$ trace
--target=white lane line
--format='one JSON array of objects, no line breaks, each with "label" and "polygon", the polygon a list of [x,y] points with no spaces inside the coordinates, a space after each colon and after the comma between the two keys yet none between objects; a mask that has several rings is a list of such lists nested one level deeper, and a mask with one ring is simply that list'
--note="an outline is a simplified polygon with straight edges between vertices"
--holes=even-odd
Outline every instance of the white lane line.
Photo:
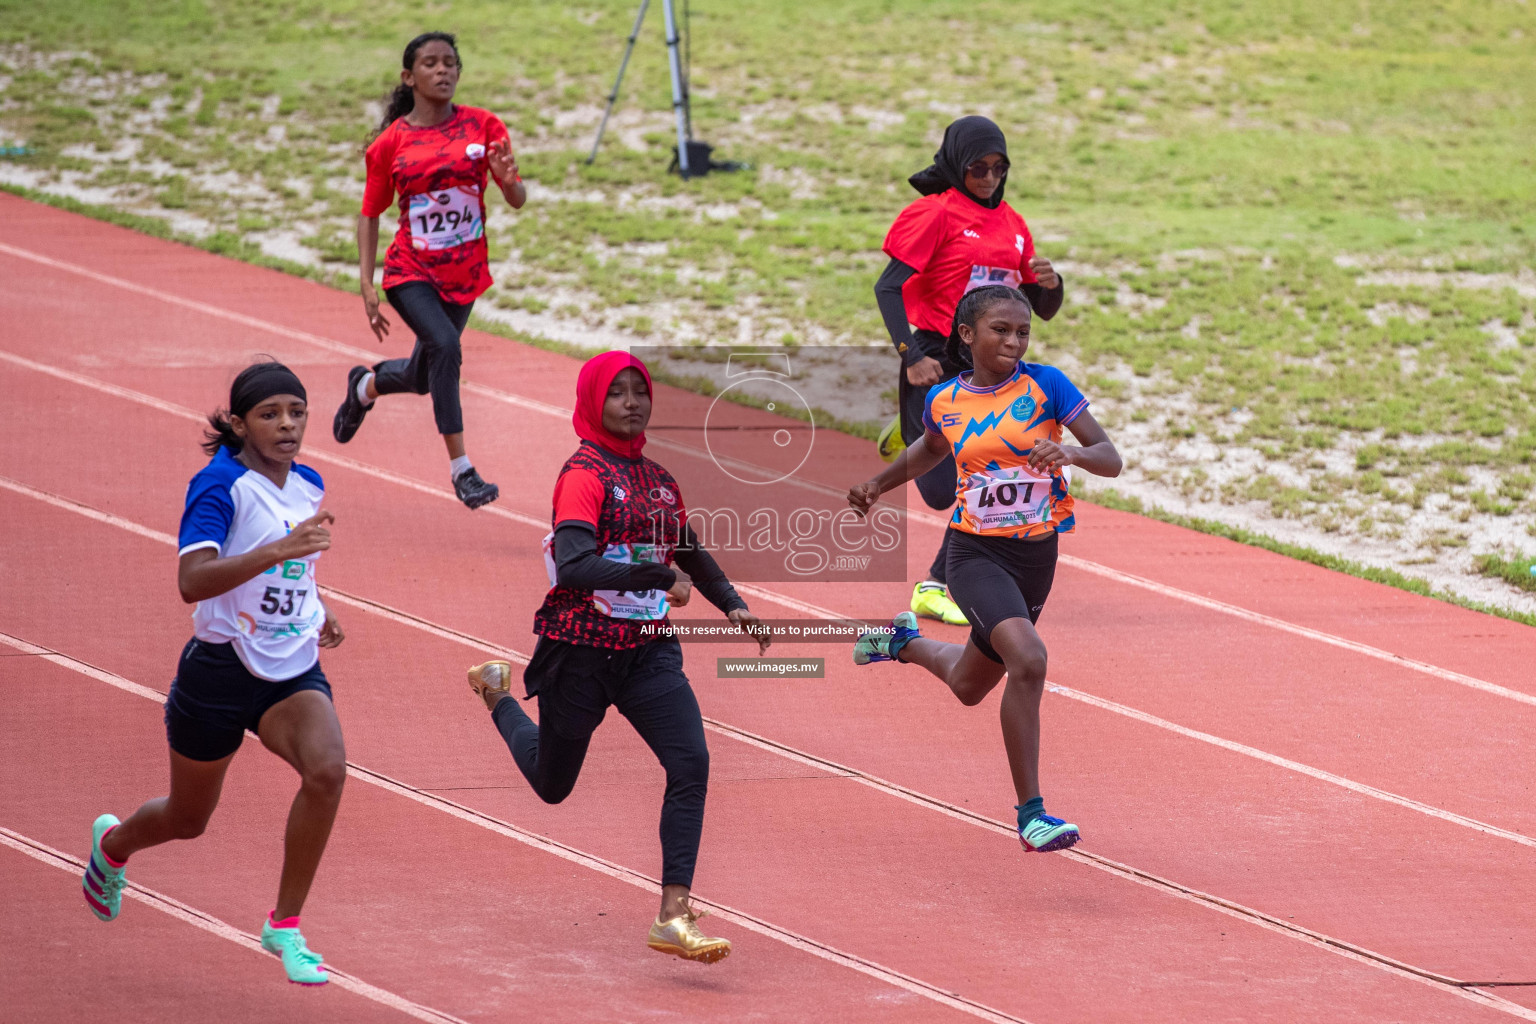
[{"label": "white lane line", "polygon": [[[1367,656],[1392,665],[1536,706],[1536,695],[1528,694],[1366,644],[1207,597],[1072,555],[1061,555],[1061,564],[1173,599]],[[378,353],[135,283],[1,242],[0,252],[223,320],[305,343],[372,364]],[[472,382],[463,383],[464,390],[506,404],[548,416],[569,420],[572,410]],[[660,446],[699,457],[710,457],[702,449],[659,438]],[[903,510],[911,519],[929,524],[944,525],[948,520],[917,509]],[[796,480],[821,493],[842,494],[835,487]],[[91,379],[73,375],[65,378],[83,382]],[[103,389],[115,387],[96,381]],[[507,518],[525,518],[511,512]],[[21,364],[42,367],[27,360]]]},{"label": "white lane line", "polygon": [[[1536,1013],[1464,982],[1407,963],[1098,855],[1076,849],[1063,852],[1062,856],[1129,881],[1405,979],[1429,985],[1524,1019],[1536,1021]],[[651,893],[659,891],[658,880],[348,761],[348,775]],[[1015,1018],[885,967],[769,923],[731,907],[695,896],[695,901],[710,907],[724,920],[986,1020],[1022,1023]],[[846,777],[899,798],[1010,837],[1016,834],[1011,826],[853,769],[732,727],[717,727],[713,730],[841,777]],[[163,693],[0,631],[0,642],[133,694],[163,703]]]},{"label": "white lane line", "polygon": [[[692,900],[711,909],[717,917],[801,951],[994,1024],[1029,1024],[1022,1019],[944,990],[932,984],[797,933],[727,905],[693,895]],[[657,879],[392,778],[348,760],[348,776],[554,856],[656,895],[662,888]],[[131,694],[164,704],[165,694],[65,655],[0,631],[0,643],[110,685]],[[65,857],[71,868],[84,871],[84,864]],[[254,942],[255,938],[223,925],[227,929]],[[458,1020],[442,1014],[429,1020]],[[156,899],[170,899],[153,893]]]},{"label": "white lane line", "polygon": [[[1536,849],[1536,838],[1430,805],[1256,748],[1182,725],[1082,691],[1048,682],[1050,692],[1118,715],[1376,799],[1495,837]],[[379,602],[323,585],[320,589],[325,599],[364,610],[396,623],[526,666],[530,655],[429,620]],[[0,475],[0,488],[173,547],[177,539],[118,516]],[[830,766],[836,774],[873,779],[858,770],[839,765],[732,726],[707,720],[713,730],[797,761]],[[901,798],[948,808],[943,802],[877,778],[874,784]],[[835,613],[817,608],[816,613],[837,619]]]},{"label": "white lane line", "polygon": [[[160,892],[130,881],[124,889],[124,896],[145,904],[173,918],[268,958],[273,956],[261,948],[258,936],[243,931],[212,915],[192,907]],[[368,983],[326,962],[331,984],[416,1019],[437,1024],[468,1024],[460,1018],[424,1005]],[[85,870],[84,863],[72,856],[6,827],[0,825],[0,843],[49,866],[77,875]]]}]

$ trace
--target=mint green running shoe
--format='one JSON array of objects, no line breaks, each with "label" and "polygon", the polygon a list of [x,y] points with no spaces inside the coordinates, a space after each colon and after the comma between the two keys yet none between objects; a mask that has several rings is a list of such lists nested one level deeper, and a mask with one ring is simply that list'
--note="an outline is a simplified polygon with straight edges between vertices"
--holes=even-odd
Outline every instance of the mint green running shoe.
[{"label": "mint green running shoe", "polygon": [[1044,813],[1036,815],[1017,830],[1025,852],[1054,852],[1067,849],[1075,845],[1081,838],[1078,826]]},{"label": "mint green running shoe", "polygon": [[100,920],[108,922],[115,920],[120,914],[121,895],[125,882],[126,863],[114,865],[101,850],[102,837],[111,829],[121,823],[113,814],[103,814],[96,819],[93,825],[93,843],[82,881],[83,894],[91,910]]},{"label": "mint green running shoe", "polygon": [[262,948],[280,956],[289,981],[296,984],[311,985],[326,985],[329,980],[328,972],[321,955],[308,949],[306,942],[299,929],[297,917],[286,919],[292,922],[291,926],[279,927],[274,926],[269,916],[263,925],[260,943]]},{"label": "mint green running shoe", "polygon": [[896,642],[898,650],[908,641],[921,636],[917,623],[916,615],[910,611],[903,611],[894,618],[889,629],[873,631],[863,634],[855,644],[853,658],[855,665],[866,665],[874,662],[896,660],[891,652],[891,645]]}]

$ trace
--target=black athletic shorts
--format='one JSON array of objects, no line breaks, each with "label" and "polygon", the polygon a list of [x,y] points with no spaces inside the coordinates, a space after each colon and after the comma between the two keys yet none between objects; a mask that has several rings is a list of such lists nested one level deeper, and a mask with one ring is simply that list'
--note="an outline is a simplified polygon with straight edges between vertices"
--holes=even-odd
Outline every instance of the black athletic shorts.
[{"label": "black athletic shorts", "polygon": [[972,623],[970,640],[983,655],[1000,664],[1004,661],[989,643],[990,634],[997,624],[1009,618],[1027,618],[1033,625],[1039,617],[1052,586],[1058,551],[1058,539],[1054,532],[1040,541],[977,535],[951,528],[948,559],[948,593]]},{"label": "black athletic shorts", "polygon": [[165,707],[165,721],[170,749],[194,761],[216,761],[234,753],[241,745],[246,730],[256,731],[266,710],[297,692],[316,690],[331,698],[331,688],[318,663],[294,679],[274,682],[253,675],[240,660],[231,643],[210,643],[193,638],[184,648]]}]

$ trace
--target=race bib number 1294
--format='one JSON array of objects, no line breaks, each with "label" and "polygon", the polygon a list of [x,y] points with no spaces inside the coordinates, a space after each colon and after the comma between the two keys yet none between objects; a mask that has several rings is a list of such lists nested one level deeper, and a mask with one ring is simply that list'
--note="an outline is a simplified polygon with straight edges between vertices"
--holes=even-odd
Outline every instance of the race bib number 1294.
[{"label": "race bib number 1294", "polygon": [[484,232],[479,190],[471,187],[457,187],[449,189],[410,196],[408,208],[408,219],[413,249],[435,251],[449,249],[481,238]]}]

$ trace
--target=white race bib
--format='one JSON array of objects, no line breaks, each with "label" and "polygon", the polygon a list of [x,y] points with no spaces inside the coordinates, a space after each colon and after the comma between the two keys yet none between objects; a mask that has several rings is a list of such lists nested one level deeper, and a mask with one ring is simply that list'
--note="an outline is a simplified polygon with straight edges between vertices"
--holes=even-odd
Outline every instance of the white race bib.
[{"label": "white race bib", "polygon": [[[667,590],[630,591],[598,590],[593,592],[592,602],[601,614],[612,618],[647,621],[659,621],[667,616],[670,606]],[[643,544],[608,545],[602,556],[606,560],[629,564],[660,562],[655,545]],[[553,552],[553,532],[544,537],[545,563],[550,585],[556,586],[557,570]]]},{"label": "white race bib", "polygon": [[235,615],[236,626],[242,634],[257,641],[302,636],[323,618],[323,606],[317,596],[313,570],[315,558],[284,561],[237,588],[239,607]]},{"label": "white race bib", "polygon": [[965,290],[965,294],[982,286],[1003,285],[1017,289],[1022,283],[1022,276],[1017,268],[1010,269],[973,265]]},{"label": "white race bib", "polygon": [[417,250],[445,250],[479,239],[484,234],[479,191],[471,188],[457,187],[445,190],[414,195],[409,198],[408,215],[412,246]]},{"label": "white race bib", "polygon": [[1051,514],[1050,500],[1052,481],[1050,476],[1037,474],[1026,466],[968,476],[967,485],[961,496],[966,513],[977,528],[982,531],[1034,526],[1049,521]]}]

